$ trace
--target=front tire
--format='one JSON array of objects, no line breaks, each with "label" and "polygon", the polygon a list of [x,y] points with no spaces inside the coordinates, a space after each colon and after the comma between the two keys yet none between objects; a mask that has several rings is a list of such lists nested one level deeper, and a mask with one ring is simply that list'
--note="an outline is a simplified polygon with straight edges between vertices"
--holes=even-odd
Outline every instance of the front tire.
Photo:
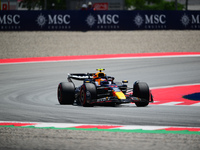
[{"label": "front tire", "polygon": [[75,99],[75,87],[73,83],[71,82],[62,82],[58,85],[57,96],[58,100],[61,105],[66,104],[73,104]]},{"label": "front tire", "polygon": [[149,103],[149,96],[150,98],[149,94],[150,96],[149,85],[148,87],[147,83],[143,82],[136,82],[133,87],[133,95],[134,97],[138,97],[147,100],[145,101],[137,102],[135,103],[137,107],[144,107],[148,105]]}]

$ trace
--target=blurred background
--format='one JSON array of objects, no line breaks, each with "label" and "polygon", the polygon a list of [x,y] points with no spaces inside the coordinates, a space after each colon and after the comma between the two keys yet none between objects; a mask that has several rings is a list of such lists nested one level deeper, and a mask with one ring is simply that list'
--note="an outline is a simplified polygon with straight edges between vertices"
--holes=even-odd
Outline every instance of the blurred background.
[{"label": "blurred background", "polygon": [[92,6],[97,10],[200,10],[200,0],[102,0],[51,0],[0,0],[0,5],[1,10],[79,10],[84,6],[88,7],[86,6],[90,3],[92,3]]}]

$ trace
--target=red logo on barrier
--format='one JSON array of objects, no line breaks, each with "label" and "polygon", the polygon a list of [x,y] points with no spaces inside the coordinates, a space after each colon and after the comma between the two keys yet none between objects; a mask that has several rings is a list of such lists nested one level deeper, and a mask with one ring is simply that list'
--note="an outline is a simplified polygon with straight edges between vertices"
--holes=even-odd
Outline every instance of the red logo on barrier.
[{"label": "red logo on barrier", "polygon": [[8,10],[8,5],[6,4],[2,4],[2,10]]},{"label": "red logo on barrier", "polygon": [[108,3],[96,3],[93,5],[96,10],[108,10]]}]

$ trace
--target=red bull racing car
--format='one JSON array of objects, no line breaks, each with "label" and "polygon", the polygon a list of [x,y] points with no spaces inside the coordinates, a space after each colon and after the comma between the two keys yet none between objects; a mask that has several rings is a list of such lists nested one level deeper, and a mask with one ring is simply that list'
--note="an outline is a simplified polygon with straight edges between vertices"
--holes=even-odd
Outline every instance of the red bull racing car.
[{"label": "red bull racing car", "polygon": [[[91,106],[101,104],[109,104],[113,105],[127,103],[134,103],[139,107],[143,107],[148,106],[149,102],[153,102],[153,97],[150,90],[149,91],[149,87],[146,82],[141,82],[137,81],[133,84],[133,88],[128,87],[126,83],[128,83],[127,79],[121,82],[114,82],[114,77],[110,76],[107,76],[103,71],[106,69],[97,69],[97,73],[69,73],[68,76],[68,82],[61,82],[58,86],[57,94],[58,100],[60,104],[75,104],[83,106]],[[75,83],[71,80],[78,80],[83,81],[82,85],[78,87],[75,87]]]}]

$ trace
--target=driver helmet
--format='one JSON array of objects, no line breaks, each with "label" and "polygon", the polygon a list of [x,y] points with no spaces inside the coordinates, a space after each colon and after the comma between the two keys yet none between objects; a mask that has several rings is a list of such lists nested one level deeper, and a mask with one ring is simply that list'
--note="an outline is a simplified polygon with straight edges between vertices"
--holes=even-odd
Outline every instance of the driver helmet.
[{"label": "driver helmet", "polygon": [[101,85],[106,84],[108,84],[108,81],[105,79],[101,79],[100,82]]}]

